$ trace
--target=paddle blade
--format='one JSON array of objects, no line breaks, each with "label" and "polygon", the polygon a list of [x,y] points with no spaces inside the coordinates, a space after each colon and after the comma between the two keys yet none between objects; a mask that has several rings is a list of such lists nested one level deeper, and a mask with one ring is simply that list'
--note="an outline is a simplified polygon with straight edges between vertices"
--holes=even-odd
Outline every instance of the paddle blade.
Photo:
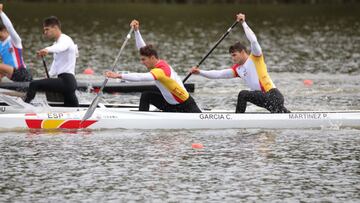
[{"label": "paddle blade", "polygon": [[92,102],[82,119],[82,122],[88,119],[92,116],[95,111],[100,100],[102,95],[102,92],[99,92],[95,98]]},{"label": "paddle blade", "polygon": [[[91,117],[94,112],[95,111],[101,97],[103,93],[102,92],[104,88],[108,81],[108,78],[106,78],[103,83],[99,91],[99,92],[89,107],[89,108],[85,114],[83,118],[81,123]],[[114,62],[112,69],[113,72],[114,70],[118,60],[119,59],[122,52],[131,36],[132,31],[133,33],[133,28],[131,28],[124,42],[121,47],[119,52]]]}]

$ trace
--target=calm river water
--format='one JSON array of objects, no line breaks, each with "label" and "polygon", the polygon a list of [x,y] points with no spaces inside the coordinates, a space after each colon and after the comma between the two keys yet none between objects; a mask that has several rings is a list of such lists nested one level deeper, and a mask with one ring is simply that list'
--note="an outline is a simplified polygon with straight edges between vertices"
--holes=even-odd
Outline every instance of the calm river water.
[{"label": "calm river water", "polygon": [[[332,129],[302,130],[181,130],[177,131],[159,130],[148,131],[140,130],[122,130],[66,132],[0,132],[0,202],[199,202],[356,202],[360,200],[360,131],[356,129],[338,129],[335,125]],[[285,96],[285,104],[291,110],[349,110],[360,109],[360,12],[359,5],[335,6],[231,5],[168,5],[90,4],[51,4],[7,3],[4,9],[22,38],[25,49],[25,60],[37,77],[44,77],[42,64],[35,56],[35,51],[49,45],[41,36],[41,20],[48,15],[58,15],[62,21],[64,33],[70,35],[79,46],[80,54],[77,65],[77,74],[89,67],[96,71],[98,75],[91,77],[79,74],[79,80],[102,80],[101,72],[110,67],[129,29],[129,21],[134,18],[140,19],[144,41],[157,45],[161,57],[167,60],[183,77],[191,66],[195,65],[232,23],[236,13],[241,11],[247,14],[247,22],[257,36],[264,53],[272,79]],[[246,88],[242,80],[209,80],[193,75],[188,81],[197,84],[193,96],[201,107],[234,110],[238,91]],[[233,43],[238,40],[247,42],[241,27],[237,27],[203,64],[203,69],[219,69],[228,67],[232,64],[226,49]],[[117,70],[137,72],[146,70],[140,63],[133,38],[126,48]],[[104,95],[106,100],[112,102],[138,103],[139,94]],[[94,95],[79,93],[83,101],[90,101]],[[192,143],[203,143],[204,149],[192,149]],[[313,86],[305,86],[303,80],[313,80]],[[250,105],[247,111],[262,111],[257,107]]]}]

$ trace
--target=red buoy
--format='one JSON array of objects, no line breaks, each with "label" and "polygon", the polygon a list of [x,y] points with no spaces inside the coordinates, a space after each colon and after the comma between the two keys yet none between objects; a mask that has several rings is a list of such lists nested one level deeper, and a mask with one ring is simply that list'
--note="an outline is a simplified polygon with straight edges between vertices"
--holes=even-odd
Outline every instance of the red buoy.
[{"label": "red buoy", "polygon": [[203,144],[199,143],[193,143],[192,146],[193,149],[200,149],[204,148]]},{"label": "red buoy", "polygon": [[307,79],[303,81],[304,85],[309,87],[310,86],[314,85],[313,84],[313,81],[309,79]]},{"label": "red buoy", "polygon": [[94,74],[94,70],[90,68],[86,68],[83,72],[83,74],[92,75]]}]

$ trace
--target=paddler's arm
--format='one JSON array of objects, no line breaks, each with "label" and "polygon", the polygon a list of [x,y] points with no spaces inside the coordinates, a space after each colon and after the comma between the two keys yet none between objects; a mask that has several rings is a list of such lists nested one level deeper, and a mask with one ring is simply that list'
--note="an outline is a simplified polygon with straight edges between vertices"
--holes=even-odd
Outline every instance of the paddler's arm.
[{"label": "paddler's arm", "polygon": [[14,43],[15,47],[20,48],[22,48],[21,39],[20,37],[14,28],[13,25],[10,20],[7,16],[3,11],[3,4],[0,4],[0,16],[3,23],[9,33],[9,34],[11,37],[12,42]]},{"label": "paddler's arm", "polygon": [[111,78],[115,78],[124,79],[124,80],[136,82],[141,81],[153,81],[155,80],[153,75],[150,73],[135,73],[121,74],[110,71],[106,71],[105,74],[106,77]]},{"label": "paddler's arm", "polygon": [[65,51],[73,45],[73,44],[70,38],[62,37],[60,37],[56,43],[51,46],[45,48],[41,50],[37,51],[37,55],[40,56],[45,56],[49,53],[59,53]]},{"label": "paddler's arm", "polygon": [[192,67],[191,72],[193,74],[197,74],[205,77],[211,79],[221,79],[234,78],[235,76],[234,71],[231,69],[215,70],[207,71],[201,70],[196,66],[194,67]]},{"label": "paddler's arm", "polygon": [[245,34],[247,38],[250,42],[251,46],[251,53],[255,56],[261,56],[262,54],[262,50],[257,40],[257,38],[253,31],[250,28],[245,21],[245,15],[241,13],[237,15],[237,21],[241,23],[243,27]]},{"label": "paddler's arm", "polygon": [[146,46],[146,45],[143,39],[139,30],[139,21],[135,20],[131,20],[133,21],[130,24],[130,26],[134,29],[135,37],[135,38],[137,49],[140,49],[142,47]]}]

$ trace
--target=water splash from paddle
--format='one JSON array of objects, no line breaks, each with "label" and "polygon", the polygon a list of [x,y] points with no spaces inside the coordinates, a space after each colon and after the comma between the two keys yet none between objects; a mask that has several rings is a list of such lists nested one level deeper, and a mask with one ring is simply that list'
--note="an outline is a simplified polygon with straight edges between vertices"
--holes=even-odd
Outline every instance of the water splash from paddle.
[{"label": "water splash from paddle", "polygon": [[14,111],[15,113],[17,109],[19,112],[20,113],[27,113],[31,112],[36,113],[48,111],[50,108],[46,100],[39,100],[35,103],[30,104],[25,102],[19,97],[15,97],[4,95],[0,95],[0,100],[1,100],[6,103],[14,109]]}]

